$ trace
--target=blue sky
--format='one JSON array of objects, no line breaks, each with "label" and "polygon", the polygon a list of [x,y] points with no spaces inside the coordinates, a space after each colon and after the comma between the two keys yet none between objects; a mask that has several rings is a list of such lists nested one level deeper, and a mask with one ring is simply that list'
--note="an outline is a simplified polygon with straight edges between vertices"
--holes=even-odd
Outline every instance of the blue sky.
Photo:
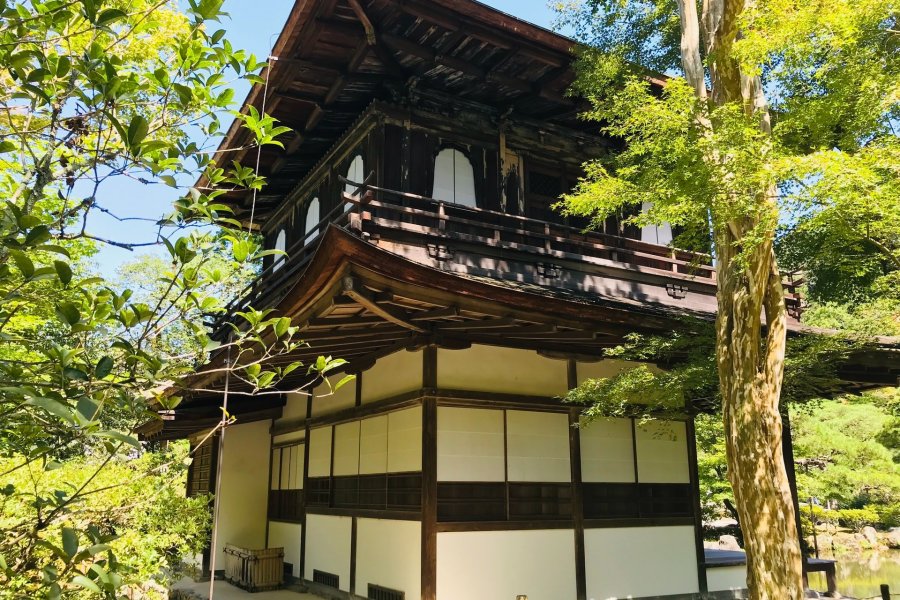
[{"label": "blue sky", "polygon": [[[260,58],[267,56],[282,27],[295,0],[225,0],[224,7],[231,17],[222,23],[234,47],[244,49],[255,54]],[[98,195],[101,205],[119,215],[155,219],[168,212],[175,195],[174,190],[163,185],[146,185],[121,177],[106,183]],[[98,236],[123,242],[137,243],[154,241],[156,233],[153,224],[146,221],[133,221],[121,222],[102,214],[91,216],[88,230]],[[554,15],[546,0],[483,0],[487,4],[507,13],[549,28]],[[112,276],[119,265],[143,253],[166,254],[162,248],[147,247],[133,252],[112,246],[103,246],[95,259],[98,268],[104,275]],[[248,86],[241,81],[236,87],[235,98],[242,102],[248,91]]]}]

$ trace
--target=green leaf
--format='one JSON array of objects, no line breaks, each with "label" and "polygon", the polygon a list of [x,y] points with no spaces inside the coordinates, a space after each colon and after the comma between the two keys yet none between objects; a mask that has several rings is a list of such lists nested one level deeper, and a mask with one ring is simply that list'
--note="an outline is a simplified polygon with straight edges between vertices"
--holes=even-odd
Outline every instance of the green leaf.
[{"label": "green leaf", "polygon": [[72,367],[67,367],[62,371],[66,378],[73,380],[83,381],[87,381],[90,377],[85,372],[79,369]]},{"label": "green leaf", "polygon": [[77,404],[77,411],[88,421],[92,421],[96,419],[99,408],[98,402],[86,397],[80,399]]},{"label": "green leaf", "polygon": [[71,326],[81,322],[81,314],[77,306],[72,301],[64,301],[58,303],[56,307],[56,313],[62,320]]},{"label": "green leaf", "polygon": [[126,142],[133,154],[138,155],[141,149],[140,145],[149,132],[149,124],[145,118],[141,115],[135,115],[132,119],[128,128]]},{"label": "green leaf", "polygon": [[114,365],[113,359],[109,356],[103,356],[98,362],[95,368],[95,375],[98,379],[102,379],[106,377],[111,371]]},{"label": "green leaf", "polygon": [[8,140],[0,141],[0,153],[4,153],[14,151],[17,147],[14,142]]},{"label": "green leaf", "polygon": [[23,276],[27,279],[33,276],[35,269],[33,262],[26,254],[21,251],[13,249],[9,249],[8,252],[12,257]]},{"label": "green leaf", "polygon": [[71,268],[68,263],[62,261],[54,261],[54,267],[59,277],[59,279],[64,285],[68,285],[72,278],[72,272]]},{"label": "green leaf", "polygon": [[127,14],[122,10],[113,8],[102,11],[97,18],[96,24],[101,27],[108,25],[114,21],[127,17]]},{"label": "green leaf", "polygon": [[106,431],[102,431],[95,434],[97,437],[108,438],[130,445],[137,449],[141,449],[141,445],[138,439],[132,436],[117,431],[110,430]]},{"label": "green leaf", "polygon": [[73,529],[69,527],[63,527],[61,533],[63,550],[68,557],[72,557],[77,553],[79,545],[77,532]]},{"label": "green leaf", "polygon": [[101,589],[95,582],[83,575],[78,575],[72,578],[72,582],[86,589],[99,594],[103,593]]},{"label": "green leaf", "polygon": [[65,404],[53,399],[41,397],[32,397],[26,400],[26,404],[41,408],[54,415],[68,422],[72,422],[72,418],[71,409]]}]

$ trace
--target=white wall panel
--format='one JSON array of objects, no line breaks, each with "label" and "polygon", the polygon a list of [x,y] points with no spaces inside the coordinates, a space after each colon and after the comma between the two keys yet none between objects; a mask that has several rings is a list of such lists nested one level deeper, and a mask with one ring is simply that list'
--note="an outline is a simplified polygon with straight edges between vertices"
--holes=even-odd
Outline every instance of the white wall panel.
[{"label": "white wall panel", "polygon": [[217,570],[225,563],[222,549],[226,543],[253,549],[263,548],[265,543],[265,532],[269,479],[268,466],[271,451],[269,430],[271,422],[269,420],[235,425],[228,428],[225,438],[221,476],[220,502],[218,527]]},{"label": "white wall panel", "polygon": [[685,423],[674,421],[653,421],[643,425],[638,424],[636,431],[638,474],[638,481],[642,483],[689,483],[690,479]]},{"label": "white wall panel", "polygon": [[568,414],[527,411],[512,411],[507,411],[507,431],[508,475],[509,481],[571,482],[569,435],[569,421]]},{"label": "white wall panel", "polygon": [[709,568],[706,571],[708,591],[725,591],[730,590],[734,591],[741,590],[746,588],[746,566],[741,565],[737,566]]},{"label": "white wall panel", "polygon": [[360,421],[341,424],[334,427],[334,455],[333,476],[339,476],[358,475],[359,469]]},{"label": "white wall panel", "polygon": [[312,581],[314,570],[319,570],[338,575],[340,590],[349,591],[350,576],[351,538],[352,519],[348,517],[340,517],[309,514],[306,521],[307,537],[306,560],[304,578]]},{"label": "white wall panel", "polygon": [[[356,403],[356,382],[350,381],[335,391],[325,383],[315,388],[312,403],[312,416],[315,417],[334,413],[354,407]],[[331,378],[334,385],[343,378],[343,374]]]},{"label": "white wall panel", "polygon": [[291,475],[294,466],[293,461],[297,459],[291,447],[282,448],[280,464],[280,476],[279,489],[291,489]]},{"label": "white wall panel", "polygon": [[282,452],[279,447],[272,450],[271,459],[270,489],[280,489],[281,457]]},{"label": "white wall panel", "polygon": [[282,410],[282,417],[277,421],[298,421],[306,418],[307,414],[307,394],[292,392],[286,395],[286,403]]},{"label": "white wall panel", "polygon": [[423,355],[421,351],[413,352],[401,351],[379,359],[373,367],[363,373],[362,380],[362,403],[368,403],[392,397],[402,393],[422,389]]},{"label": "white wall panel", "polygon": [[309,460],[308,475],[311,477],[322,477],[330,475],[331,465],[331,449],[332,427],[323,427],[310,430],[310,439]]},{"label": "white wall panel", "polygon": [[528,600],[568,600],[576,598],[575,577],[574,535],[572,530],[554,530],[466,532],[437,533],[437,600],[513,600],[520,594],[528,595]]},{"label": "white wall panel", "polygon": [[[596,362],[578,362],[576,365],[576,378],[579,385],[588,379],[608,378],[639,365],[642,363],[611,359],[606,359]],[[650,368],[655,369],[655,366],[650,365]]]},{"label": "white wall panel", "polygon": [[694,531],[692,526],[676,526],[672,527],[653,527],[585,529],[585,540],[587,597],[594,600],[606,600],[648,596],[695,593],[699,591],[697,571]]},{"label": "white wall panel", "polygon": [[422,467],[422,410],[421,406],[388,413],[388,447],[387,470],[392,473],[420,471]]},{"label": "white wall panel", "polygon": [[438,407],[437,422],[437,477],[439,481],[503,481],[505,476],[503,411],[495,410],[443,407]]},{"label": "white wall panel", "polygon": [[304,453],[304,445],[299,445],[291,446],[292,457],[291,462],[290,489],[303,489]]},{"label": "white wall panel", "polygon": [[567,365],[565,361],[542,357],[533,351],[480,345],[473,345],[470,349],[460,350],[438,349],[438,384],[439,388],[545,396],[561,396],[567,392]]},{"label": "white wall panel", "polygon": [[360,518],[357,524],[357,552],[356,591],[357,595],[366,597],[369,583],[405,592],[405,600],[419,600],[421,593],[421,524],[415,521],[379,520]]},{"label": "white wall panel", "polygon": [[593,421],[580,429],[580,436],[582,472],[582,480],[586,482],[635,482],[634,455],[631,419],[601,419]]},{"label": "white wall panel", "polygon": [[360,426],[359,463],[359,474],[365,474],[385,473],[387,469],[388,441],[388,415],[381,415],[362,420]]},{"label": "white wall panel", "polygon": [[269,539],[268,548],[276,548],[280,547],[284,548],[284,561],[292,565],[291,575],[299,578],[301,575],[299,570],[300,566],[300,554],[302,534],[302,526],[299,524],[274,521],[269,521]]}]

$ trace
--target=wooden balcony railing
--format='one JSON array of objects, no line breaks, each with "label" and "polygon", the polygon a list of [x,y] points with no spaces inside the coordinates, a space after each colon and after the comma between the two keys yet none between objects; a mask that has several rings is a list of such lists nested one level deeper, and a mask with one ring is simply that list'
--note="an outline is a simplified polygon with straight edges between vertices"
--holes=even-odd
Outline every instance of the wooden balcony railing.
[{"label": "wooden balcony railing", "polygon": [[[450,243],[486,253],[508,256],[512,253],[536,263],[551,266],[559,262],[613,266],[622,272],[632,271],[646,274],[675,287],[690,284],[691,289],[710,295],[715,295],[716,272],[710,255],[686,251],[636,240],[488,210],[470,208],[409,193],[386,189],[364,183],[346,182],[357,188],[354,194],[344,194],[342,203],[324,216],[313,232],[287,249],[287,256],[274,261],[228,305],[225,311],[209,323],[218,336],[224,336],[224,324],[233,314],[251,306],[260,309],[275,305],[310,262],[328,226],[333,224],[366,236],[373,241],[384,240],[426,246],[433,256],[439,254],[442,244]],[[801,283],[788,274],[785,280],[786,302],[792,315],[798,317],[801,303],[797,288]]]}]

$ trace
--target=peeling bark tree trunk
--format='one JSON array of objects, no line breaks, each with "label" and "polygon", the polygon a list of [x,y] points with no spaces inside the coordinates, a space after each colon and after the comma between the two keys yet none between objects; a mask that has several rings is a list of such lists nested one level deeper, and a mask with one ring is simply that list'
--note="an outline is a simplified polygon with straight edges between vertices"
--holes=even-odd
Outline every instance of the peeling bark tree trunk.
[{"label": "peeling bark tree trunk", "polygon": [[[745,543],[750,598],[756,600],[799,600],[803,597],[802,560],[789,481],[782,451],[782,422],[779,408],[786,342],[786,314],[781,278],[773,248],[775,216],[775,189],[759,189],[752,216],[716,224],[714,234],[717,250],[718,301],[717,332],[717,362],[722,396],[728,466]],[[704,107],[741,101],[748,116],[757,119],[762,132],[771,134],[769,112],[759,77],[745,75],[730,53],[737,36],[739,16],[748,7],[744,0],[703,0],[702,17],[698,17],[695,0],[678,0],[682,34],[681,51],[685,75]],[[766,219],[772,219],[766,236],[754,235],[753,247],[745,247],[747,235]],[[701,51],[701,23],[712,91],[709,100]],[[705,113],[698,125],[711,134],[714,125]],[[708,159],[716,164],[720,157],[713,153]]]}]

